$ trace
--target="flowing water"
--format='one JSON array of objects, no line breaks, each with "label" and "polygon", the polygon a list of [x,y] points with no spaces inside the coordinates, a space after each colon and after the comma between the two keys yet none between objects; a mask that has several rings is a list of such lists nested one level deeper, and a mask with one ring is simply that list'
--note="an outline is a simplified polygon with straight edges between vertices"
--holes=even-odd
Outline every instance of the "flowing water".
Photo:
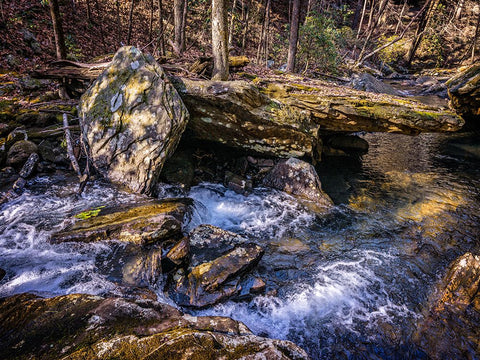
[{"label": "flowing water", "polygon": [[[364,138],[370,143],[370,152],[359,159],[339,158],[324,162],[318,169],[323,186],[337,205],[326,215],[315,215],[287,195],[269,189],[257,189],[248,196],[239,195],[216,184],[202,184],[193,188],[188,195],[195,200],[195,209],[186,229],[207,223],[239,233],[263,245],[267,251],[255,272],[267,282],[267,294],[245,302],[228,302],[194,313],[206,315],[225,315],[245,322],[256,334],[295,341],[315,359],[350,358],[427,358],[411,340],[411,335],[449,262],[470,249],[477,249],[480,230],[480,214],[478,207],[480,188],[479,145],[466,135],[423,135],[415,137],[387,134],[365,134]],[[50,234],[65,225],[64,219],[80,211],[105,204],[138,202],[141,197],[125,194],[98,182],[80,198],[71,194],[76,188],[67,179],[37,178],[30,182],[27,193],[0,208],[0,266],[8,272],[0,284],[0,297],[30,290],[48,296],[76,292],[95,293],[120,293],[121,286],[109,266],[120,244],[72,244],[50,245],[48,241]],[[171,301],[161,292],[161,283],[155,287],[161,301]]]}]

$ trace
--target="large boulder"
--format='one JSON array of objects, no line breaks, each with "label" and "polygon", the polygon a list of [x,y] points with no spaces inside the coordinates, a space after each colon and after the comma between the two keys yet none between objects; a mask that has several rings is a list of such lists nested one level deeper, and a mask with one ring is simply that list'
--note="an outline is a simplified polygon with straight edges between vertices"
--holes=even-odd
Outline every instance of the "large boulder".
[{"label": "large boulder", "polygon": [[142,359],[158,360],[207,359],[269,359],[273,360],[304,359],[309,358],[305,351],[289,341],[271,339],[255,336],[243,323],[224,317],[200,317],[185,315],[171,306],[150,300],[141,300],[133,301],[120,298],[107,298],[82,294],[76,294],[46,299],[30,294],[22,294],[0,300],[0,359],[64,359],[74,360],[87,359],[96,360],[121,359],[125,360]]},{"label": "large boulder", "polygon": [[179,305],[198,308],[202,308],[228,299],[243,293],[248,293],[255,288],[254,278],[246,276],[248,272],[254,268],[263,256],[264,251],[261,247],[234,233],[209,225],[202,225],[190,232],[190,243],[191,261],[186,273],[181,271],[174,275],[174,282],[170,289],[171,295]]},{"label": "large boulder", "polygon": [[187,123],[189,115],[180,97],[152,56],[143,54],[134,47],[123,47],[116,54],[111,63],[83,95],[79,105],[79,115],[83,135],[88,144],[90,156],[97,171],[113,182],[121,184],[138,193],[149,193],[157,181],[165,161],[175,149]]},{"label": "large boulder", "polygon": [[480,63],[472,66],[466,69],[450,79],[446,84],[448,89],[448,93],[451,101],[451,106],[468,122],[476,127],[480,126]]},{"label": "large boulder", "polygon": [[89,242],[103,240],[118,240],[136,244],[149,244],[181,236],[182,223],[191,203],[191,199],[170,199],[168,200],[160,200],[144,204],[121,208],[117,207],[99,207],[77,214],[66,228],[52,235],[51,242],[56,243],[71,241]]},{"label": "large boulder", "polygon": [[324,212],[333,206],[333,203],[327,194],[322,191],[320,180],[314,167],[307,162],[294,158],[280,161],[263,179],[263,185],[279,190],[283,191],[299,198],[319,212]]},{"label": "large boulder", "polygon": [[[437,298],[430,303],[426,310],[426,315],[417,326],[413,339],[432,359],[479,358],[480,352],[480,256],[467,253],[452,262],[445,277],[441,282]],[[452,347],[453,342],[456,346]]]}]

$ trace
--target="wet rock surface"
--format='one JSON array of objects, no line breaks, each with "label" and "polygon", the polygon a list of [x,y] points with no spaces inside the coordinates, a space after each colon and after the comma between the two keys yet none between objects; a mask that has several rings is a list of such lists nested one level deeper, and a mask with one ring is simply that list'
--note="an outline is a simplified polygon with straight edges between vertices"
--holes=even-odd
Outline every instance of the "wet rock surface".
[{"label": "wet rock surface", "polygon": [[166,77],[165,73],[150,55],[144,55],[134,47],[124,47],[119,50],[110,65],[85,93],[82,97],[79,106],[82,132],[88,143],[90,155],[96,170],[113,182],[121,184],[138,193],[149,193],[158,181],[163,164],[175,149],[188,121],[188,113],[181,99]]},{"label": "wet rock surface", "polygon": [[196,317],[183,314],[171,306],[150,300],[132,300],[75,294],[46,299],[30,294],[24,294],[0,299],[0,356],[5,359],[9,358],[24,359],[38,358],[47,359],[126,359],[217,359],[221,358],[236,359],[244,358],[289,359],[308,359],[308,355],[299,347],[288,341],[267,339],[253,335],[245,325],[229,318],[219,317]]},{"label": "wet rock surface", "polygon": [[68,226],[63,230],[52,235],[51,242],[56,243],[71,241],[89,242],[103,240],[117,240],[139,244],[148,244],[181,236],[182,222],[189,210],[191,199],[172,199],[156,201],[142,205],[137,205],[125,209],[100,207],[78,214],[74,223]]},{"label": "wet rock surface", "polygon": [[[441,284],[438,299],[430,304],[425,317],[420,323],[414,336],[415,341],[432,359],[461,358],[477,358],[480,352],[480,256],[470,253],[466,253],[453,262]],[[455,347],[450,346],[455,343]]]},{"label": "wet rock surface", "polygon": [[21,168],[25,162],[26,162],[30,155],[37,152],[37,145],[30,141],[26,140],[21,140],[14,143],[9,149],[6,162],[8,166],[16,167]]},{"label": "wet rock surface", "polygon": [[316,210],[324,212],[333,206],[332,200],[322,190],[320,181],[314,167],[310,164],[304,161],[293,158],[281,161],[267,174],[263,180],[263,185],[286,192],[311,203]]},{"label": "wet rock surface", "polygon": [[174,276],[170,292],[172,296],[179,305],[200,308],[208,306],[227,299],[239,294],[243,291],[247,293],[253,288],[253,292],[258,292],[262,290],[262,284],[256,283],[252,279],[246,280],[246,274],[258,264],[264,252],[261,247],[234,233],[209,225],[201,225],[192,231],[190,235],[190,243],[191,261],[186,273],[178,272]]}]

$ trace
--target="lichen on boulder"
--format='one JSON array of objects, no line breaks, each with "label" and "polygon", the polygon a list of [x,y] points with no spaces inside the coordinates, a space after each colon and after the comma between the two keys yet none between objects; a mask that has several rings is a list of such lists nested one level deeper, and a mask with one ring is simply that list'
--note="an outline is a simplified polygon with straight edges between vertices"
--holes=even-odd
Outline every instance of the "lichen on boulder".
[{"label": "lichen on boulder", "polygon": [[88,144],[90,156],[97,171],[113,182],[123,185],[136,193],[149,193],[158,180],[164,162],[174,151],[185,128],[189,117],[188,112],[175,89],[170,83],[162,69],[150,55],[145,55],[133,47],[122,47],[116,54],[111,63],[84,94],[79,105],[79,114],[83,136]]}]

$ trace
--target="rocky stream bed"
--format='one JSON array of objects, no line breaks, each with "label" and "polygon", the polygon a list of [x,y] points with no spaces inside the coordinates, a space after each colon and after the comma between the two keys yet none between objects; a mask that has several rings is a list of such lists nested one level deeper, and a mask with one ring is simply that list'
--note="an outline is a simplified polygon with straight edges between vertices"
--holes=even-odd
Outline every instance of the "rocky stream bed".
[{"label": "rocky stream bed", "polygon": [[[291,80],[281,85],[277,79],[258,79],[253,82],[216,83],[168,77],[154,60],[132,48],[123,48],[79,101],[79,124],[69,126],[77,137],[73,150],[84,168],[86,154],[93,167],[86,188],[78,193],[79,179],[71,173],[62,139],[61,112],[76,114],[75,103],[20,104],[12,99],[1,104],[1,163],[7,166],[1,171],[0,250],[0,357],[26,359],[171,359],[320,359],[477,358],[479,354],[480,297],[479,218],[479,142],[475,132],[454,133],[465,121],[439,101],[426,105],[405,96],[373,94],[321,82]],[[475,75],[469,70],[451,80],[449,89],[455,106],[476,104],[473,100],[455,100],[475,93]],[[475,112],[458,111],[470,125],[476,120]]]}]

